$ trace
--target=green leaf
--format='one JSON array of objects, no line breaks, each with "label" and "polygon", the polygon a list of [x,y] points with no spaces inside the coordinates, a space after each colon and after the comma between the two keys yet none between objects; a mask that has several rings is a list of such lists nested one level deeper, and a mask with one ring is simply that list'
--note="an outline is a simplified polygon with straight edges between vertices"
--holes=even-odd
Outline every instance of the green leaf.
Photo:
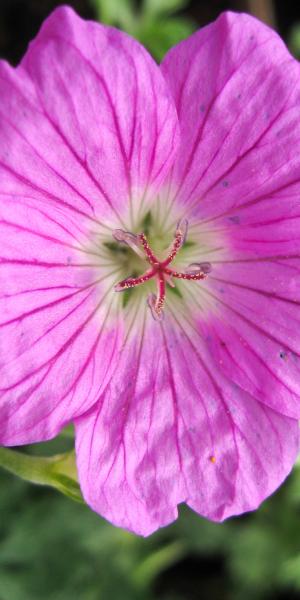
[{"label": "green leaf", "polygon": [[288,41],[288,45],[291,52],[295,57],[299,59],[300,57],[300,24],[299,22],[295,24],[294,25],[290,32]]},{"label": "green leaf", "polygon": [[143,11],[145,15],[152,15],[159,16],[163,14],[165,15],[174,13],[186,7],[190,0],[144,0]]},{"label": "green leaf", "polygon": [[98,20],[109,25],[119,25],[129,33],[133,33],[135,19],[134,8],[132,0],[91,0],[95,8]]},{"label": "green leaf", "polygon": [[81,492],[77,479],[77,475],[74,450],[50,457],[41,457],[31,456],[19,451],[16,451],[8,448],[0,447],[0,464],[3,468],[27,481],[40,485],[47,485],[55,488],[65,495],[74,500],[83,503]]},{"label": "green leaf", "polygon": [[136,6],[133,0],[91,0],[95,8],[97,17],[100,22],[119,27],[143,43],[159,62],[168,50],[174,45],[187,37],[195,30],[196,26],[192,20],[181,16],[176,17],[172,17],[173,13],[185,7],[189,2],[189,0],[145,0],[140,7]]},{"label": "green leaf", "polygon": [[160,62],[166,53],[171,47],[191,35],[195,29],[194,23],[190,19],[176,18],[170,18],[162,20],[156,20],[152,22],[146,22],[136,33],[138,38],[148,49],[157,61]]}]

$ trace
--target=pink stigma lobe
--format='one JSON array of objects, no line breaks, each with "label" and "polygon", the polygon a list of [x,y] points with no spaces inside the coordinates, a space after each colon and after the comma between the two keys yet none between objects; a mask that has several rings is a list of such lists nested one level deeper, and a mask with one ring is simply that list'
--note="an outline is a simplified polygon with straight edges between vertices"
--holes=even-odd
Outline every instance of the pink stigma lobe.
[{"label": "pink stigma lobe", "polygon": [[196,281],[202,280],[206,278],[211,269],[210,263],[193,263],[183,272],[177,271],[169,267],[186,240],[188,225],[187,219],[183,219],[177,225],[172,245],[168,255],[166,259],[162,261],[158,259],[152,250],[144,233],[136,235],[122,230],[116,230],[112,233],[116,241],[125,243],[131,247],[138,255],[143,257],[152,267],[140,276],[127,278],[115,285],[114,289],[118,292],[135,287],[155,278],[157,282],[157,295],[152,293],[148,297],[147,301],[153,317],[156,321],[163,319],[163,311],[166,295],[166,284],[174,288],[173,278]]}]

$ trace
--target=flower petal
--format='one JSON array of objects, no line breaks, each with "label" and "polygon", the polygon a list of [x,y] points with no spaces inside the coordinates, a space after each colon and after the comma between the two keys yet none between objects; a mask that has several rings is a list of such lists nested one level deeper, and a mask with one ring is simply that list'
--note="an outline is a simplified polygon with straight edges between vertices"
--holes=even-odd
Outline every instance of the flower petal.
[{"label": "flower petal", "polygon": [[198,512],[214,520],[221,520],[231,515],[254,509],[279,485],[289,472],[297,456],[298,444],[298,426],[296,421],[280,415],[260,403],[216,372],[214,363],[206,349],[203,339],[187,324],[168,314],[163,323],[155,323],[148,314],[139,336],[133,335],[120,357],[116,373],[99,402],[89,413],[76,420],[77,457],[80,481],[85,499],[91,507],[112,522],[142,535],[147,535],[176,518],[178,503],[185,502]]},{"label": "flower petal", "polygon": [[30,47],[21,65],[15,70],[4,62],[0,62],[0,224],[1,246],[0,271],[0,373],[1,377],[0,438],[2,444],[19,444],[42,440],[54,436],[66,422],[90,408],[106,385],[114,368],[114,357],[123,336],[123,321],[119,318],[114,292],[108,303],[106,298],[118,278],[114,266],[107,267],[97,243],[103,239],[103,233],[122,225],[124,214],[128,223],[133,202],[143,195],[145,200],[165,176],[173,160],[177,142],[177,121],[176,110],[161,73],[149,55],[137,42],[119,31],[81,20],[70,8],[61,7],[51,15]]},{"label": "flower petal", "polygon": [[[32,146],[31,151],[26,147],[24,170],[30,165],[30,173],[37,185],[47,177],[47,191],[75,197],[87,213],[120,221],[129,211],[129,203],[140,202],[148,187],[152,192],[161,183],[173,162],[177,144],[177,116],[173,101],[158,67],[144,48],[132,38],[118,30],[82,20],[69,7],[61,7],[54,11],[43,25],[36,39],[32,43],[18,70],[18,76],[30,80],[32,97],[30,106],[25,92],[17,90],[18,104],[14,119],[21,136],[27,138]],[[31,157],[38,155],[36,173],[32,173]],[[24,93],[25,108],[19,104]]]},{"label": "flower petal", "polygon": [[[2,444],[15,445],[47,439],[57,434],[60,428],[74,417],[85,411],[95,402],[112,374],[114,355],[118,348],[122,334],[122,326],[112,302],[105,304],[105,299],[115,281],[114,273],[105,274],[81,248],[78,228],[70,221],[66,222],[65,215],[51,207],[37,208],[31,198],[11,197],[0,195],[0,234],[1,240],[0,279],[0,439]],[[99,352],[100,347],[105,348],[105,352]],[[115,310],[114,319],[110,318]]]},{"label": "flower petal", "polygon": [[241,262],[237,261],[215,266],[207,286],[202,292],[212,304],[213,308],[209,319],[203,327],[208,344],[217,366],[228,377],[258,399],[283,414],[296,418],[300,418],[300,366],[299,309],[300,301],[298,280],[299,282],[299,261],[279,260]]},{"label": "flower petal", "polygon": [[277,34],[259,21],[248,15],[224,13],[212,24],[198,32],[171,50],[162,63],[162,71],[172,91],[178,114],[181,130],[181,146],[172,176],[175,198],[185,207],[185,215],[212,219],[216,216],[226,214],[247,202],[263,199],[266,211],[271,210],[274,193],[299,179],[300,161],[300,124],[299,120],[300,70],[299,64],[293,59]]},{"label": "flower petal", "polygon": [[300,214],[299,205],[300,183],[300,123],[299,119],[300,81],[299,64],[290,55],[277,34],[250,16],[226,13],[215,22],[172,50],[163,63],[162,70],[172,89],[179,116],[183,142],[173,174],[177,187],[173,201],[185,207],[185,214],[189,213],[200,244],[207,238],[213,240],[212,252],[206,256],[213,266],[208,281],[202,286],[203,296],[210,305],[211,313],[206,326],[202,325],[218,369],[258,400],[290,417],[300,418],[300,343],[299,330]]}]

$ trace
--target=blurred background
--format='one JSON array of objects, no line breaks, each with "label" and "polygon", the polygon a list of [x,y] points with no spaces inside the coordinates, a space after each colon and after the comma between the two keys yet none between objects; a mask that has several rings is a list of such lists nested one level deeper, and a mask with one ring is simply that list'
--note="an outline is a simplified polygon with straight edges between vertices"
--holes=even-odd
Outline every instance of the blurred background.
[{"label": "blurred background", "polygon": [[[80,503],[74,502],[48,487],[30,485],[0,470],[0,600],[282,600],[300,599],[300,463],[282,488],[255,513],[217,524],[207,522],[185,508],[181,509],[178,522],[146,539],[141,539],[113,527]],[[300,59],[300,3],[292,0],[233,0],[229,2],[218,0],[142,0],[75,0],[69,2],[82,17],[96,19],[115,25],[131,33],[146,45],[158,62],[168,48],[217,17],[224,10],[246,11],[256,15],[278,31],[296,57]],[[29,40],[35,36],[43,20],[60,2],[52,0],[0,0],[0,56],[16,65],[25,51]],[[29,455],[52,454],[72,448],[72,434],[68,433],[51,442],[24,449]]]},{"label": "blurred background", "polygon": [[300,2],[296,0],[136,0],[72,0],[64,2],[53,0],[0,0],[0,55],[15,64],[19,61],[26,49],[29,40],[35,36],[42,22],[55,7],[61,4],[70,4],[83,18],[96,19],[118,26],[136,37],[146,45],[157,60],[160,60],[168,48],[190,34],[193,30],[203,26],[216,18],[224,10],[246,11],[256,16],[278,30],[295,55],[300,59]]}]

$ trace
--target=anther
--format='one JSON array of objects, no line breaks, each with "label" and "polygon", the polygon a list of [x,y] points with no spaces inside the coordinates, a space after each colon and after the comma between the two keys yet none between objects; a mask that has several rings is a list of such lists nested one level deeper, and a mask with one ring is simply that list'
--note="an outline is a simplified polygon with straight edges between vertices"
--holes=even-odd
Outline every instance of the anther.
[{"label": "anther", "polygon": [[173,242],[167,258],[162,264],[166,266],[172,262],[180,249],[183,245],[186,239],[188,227],[188,221],[185,219],[181,219],[183,220],[179,221],[176,228]]},{"label": "anther", "polygon": [[187,237],[188,227],[188,223],[187,219],[181,219],[177,224],[175,234],[175,238],[178,234],[180,235],[182,240],[181,243],[181,247],[185,242]]},{"label": "anther", "polygon": [[129,232],[121,230],[122,229],[115,229],[113,232],[113,236],[116,241],[120,243],[124,243],[129,246],[132,250],[142,258],[144,258],[144,254],[142,249],[140,247],[139,240],[139,236],[133,234]]},{"label": "anther", "polygon": [[211,264],[208,262],[205,262],[201,263],[193,263],[188,266],[186,270],[185,268],[185,273],[189,274],[200,273],[207,274],[211,272]]},{"label": "anther", "polygon": [[149,294],[147,299],[147,303],[151,311],[152,316],[155,321],[162,321],[164,317],[164,313],[162,309],[162,307],[158,310],[157,303],[157,299],[156,294],[153,293]]}]

